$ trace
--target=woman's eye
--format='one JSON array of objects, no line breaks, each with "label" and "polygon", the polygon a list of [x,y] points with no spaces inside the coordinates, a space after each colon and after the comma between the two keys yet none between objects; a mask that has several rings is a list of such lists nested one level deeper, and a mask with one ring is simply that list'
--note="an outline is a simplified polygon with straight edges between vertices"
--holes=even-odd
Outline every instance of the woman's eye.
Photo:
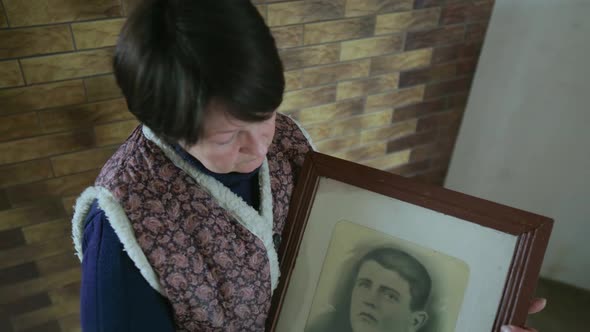
[{"label": "woman's eye", "polygon": [[236,135],[235,134],[233,135],[228,139],[223,141],[215,142],[215,144],[220,145],[227,145],[231,143],[235,139]]},{"label": "woman's eye", "polygon": [[229,144],[234,140],[232,139],[229,140],[224,142],[216,142],[217,145],[227,145]]}]

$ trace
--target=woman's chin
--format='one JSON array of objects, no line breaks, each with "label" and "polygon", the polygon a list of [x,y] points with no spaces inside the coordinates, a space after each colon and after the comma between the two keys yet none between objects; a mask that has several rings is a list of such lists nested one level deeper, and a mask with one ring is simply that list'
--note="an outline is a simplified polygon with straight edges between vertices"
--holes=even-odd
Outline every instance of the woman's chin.
[{"label": "woman's chin", "polygon": [[259,159],[255,159],[238,164],[235,170],[236,172],[243,173],[250,173],[254,171],[262,165],[263,158],[257,158]]}]

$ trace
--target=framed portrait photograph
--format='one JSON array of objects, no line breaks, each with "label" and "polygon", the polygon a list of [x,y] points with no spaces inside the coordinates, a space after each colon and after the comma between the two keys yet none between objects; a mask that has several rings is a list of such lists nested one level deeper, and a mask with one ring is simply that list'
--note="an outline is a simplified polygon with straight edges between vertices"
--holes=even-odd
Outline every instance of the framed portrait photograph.
[{"label": "framed portrait photograph", "polygon": [[499,331],[501,325],[508,324],[524,325],[553,224],[549,218],[430,185],[315,152],[309,152],[291,201],[288,220],[279,252],[281,279],[273,297],[273,302],[267,325],[267,331],[293,332],[342,331],[434,332],[471,331]]}]

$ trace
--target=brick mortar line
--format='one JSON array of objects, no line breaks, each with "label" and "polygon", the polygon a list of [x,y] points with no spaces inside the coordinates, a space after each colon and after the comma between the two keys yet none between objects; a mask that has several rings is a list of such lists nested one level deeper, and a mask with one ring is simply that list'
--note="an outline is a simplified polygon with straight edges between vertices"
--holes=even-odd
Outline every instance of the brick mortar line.
[{"label": "brick mortar line", "polygon": [[474,70],[473,72],[469,72],[465,74],[457,75],[452,76],[452,77],[434,80],[428,80],[424,82],[420,82],[414,83],[413,84],[398,88],[399,89],[405,89],[421,85],[425,85],[426,89],[429,86],[445,83],[447,83],[458,80],[468,78],[473,78],[476,71]]},{"label": "brick mortar line", "polygon": [[[7,88],[0,88],[0,92],[7,90],[14,89],[14,90],[18,89],[29,88],[44,86],[54,84],[67,82],[84,81],[88,79],[97,78],[97,77],[106,76],[114,73],[110,72],[112,73],[107,73],[95,74],[91,76],[86,76],[74,78],[62,79],[53,81],[34,83],[26,86]],[[113,99],[121,97],[121,96],[111,98]],[[69,106],[68,104],[63,106]],[[56,107],[50,107],[53,108],[58,108]],[[96,101],[91,101],[94,102]],[[76,104],[71,104],[74,105]],[[60,107],[62,106],[57,106]],[[17,113],[19,112],[14,112]]]},{"label": "brick mortar line", "polygon": [[311,128],[327,126],[331,124],[337,125],[337,122],[353,119],[365,116],[374,115],[378,113],[388,112],[389,111],[393,112],[394,110],[390,108],[380,109],[375,111],[367,112],[363,112],[356,114],[352,114],[351,116],[339,118],[334,118],[334,119],[303,123],[299,123],[305,127],[311,127]]},{"label": "brick mortar line", "polygon": [[87,84],[87,80],[83,78],[82,83],[84,91],[84,95],[86,100],[86,103],[91,103],[89,99],[88,89]]},{"label": "brick mortar line", "polygon": [[[309,21],[310,22],[301,22],[268,26],[272,28],[278,27],[299,25],[314,24],[318,24],[328,22],[335,22],[341,20],[350,20],[368,18],[393,14],[416,12],[432,11],[440,7],[442,13],[442,6],[438,5],[440,6],[435,6],[423,8],[413,8],[402,10],[397,10],[382,12],[376,12],[371,14],[352,16],[346,17],[345,13],[340,17]],[[268,10],[268,7],[276,3],[282,3],[280,2],[273,2],[271,3],[266,3]],[[285,2],[304,2],[302,1],[282,1]],[[264,3],[258,3],[261,4],[266,4]]]},{"label": "brick mortar line", "polygon": [[[398,71],[393,71],[391,72],[386,72],[382,73],[372,76],[359,77],[351,79],[338,80],[317,85],[308,86],[286,91],[286,93],[289,93],[326,87],[335,86],[336,88],[339,83],[351,82],[355,82],[364,80],[368,80],[382,76],[389,75],[402,72]],[[365,95],[356,96],[334,101],[334,102],[338,102],[344,100],[356,98],[360,98],[364,96],[371,96],[382,95],[388,93],[402,90],[406,90],[420,85],[427,85],[424,83],[422,84],[418,84],[406,87],[400,88],[399,85],[394,89],[390,89],[376,93],[369,93]],[[424,67],[420,67],[415,69],[426,68]],[[308,108],[307,106],[303,108]]]},{"label": "brick mortar line", "polygon": [[100,22],[112,20],[126,19],[126,16],[113,16],[115,17],[98,18],[79,21],[70,21],[58,22],[42,24],[30,25],[2,28],[0,31],[15,31],[32,29],[36,29],[54,27],[67,25],[74,24],[91,23],[96,22]]},{"label": "brick mortar line", "polygon": [[[385,125],[386,126],[367,128],[361,129],[361,130],[357,132],[352,134],[348,134],[340,136],[335,137],[331,137],[317,141],[318,143],[339,139],[344,139],[353,137],[358,135],[364,132],[376,130],[386,129],[394,127],[400,125],[404,123],[409,122],[416,120],[416,118],[411,118],[405,120]],[[415,134],[416,132],[414,131],[410,134]],[[355,146],[360,146],[365,144],[359,144],[361,145],[357,145]]]},{"label": "brick mortar line", "polygon": [[[371,96],[385,95],[389,93],[412,89],[424,85],[426,89],[430,85],[448,82],[459,79],[470,77],[472,75],[468,74],[463,76],[458,76],[438,82],[430,82],[417,84],[406,87],[386,90],[381,92],[352,97],[307,107],[299,108],[295,110],[302,110],[327,105],[350,102],[351,100],[358,99],[362,99]],[[0,118],[7,116],[12,116],[30,113],[31,112],[47,112],[51,110],[74,107],[80,107],[86,105],[90,105],[98,103],[118,100],[124,97],[121,96],[109,98],[103,100],[89,101],[74,104],[23,112],[16,112],[2,115]],[[291,90],[288,92],[304,91],[302,90],[321,88],[334,86],[336,88],[338,83],[349,82],[348,80],[343,80],[305,88],[295,90]],[[432,99],[440,99],[445,97],[458,95],[469,91],[467,90],[461,90],[463,91],[454,92],[431,98]],[[420,103],[418,102],[400,106],[391,106],[392,108],[396,108]],[[380,111],[384,111],[388,109],[387,106],[381,110],[376,110],[365,114],[368,114]],[[354,81],[360,81],[369,79],[371,78],[364,77],[353,80]],[[114,121],[104,122],[106,123],[114,123],[128,120],[116,120]],[[104,76],[104,74],[92,76],[97,77]],[[60,131],[50,133],[59,133]]]},{"label": "brick mortar line", "polygon": [[[46,81],[36,82],[29,84],[25,82],[26,84],[24,87],[36,86],[46,84],[56,83],[60,82],[71,81],[90,78],[105,75],[111,74],[114,72],[110,71],[109,72],[99,73],[90,75],[86,75],[77,77],[71,77],[60,79]],[[21,60],[27,60],[26,56],[21,58],[13,58],[7,61],[18,60],[20,68],[23,73],[24,78],[24,71],[22,68]],[[4,88],[0,88],[0,91],[18,88],[19,87],[6,87]],[[65,54],[73,54],[82,53],[77,51],[78,52],[71,52]],[[33,58],[32,56],[28,58]]]},{"label": "brick mortar line", "polygon": [[[73,154],[89,151],[100,150],[115,149],[122,144],[120,143],[105,146],[97,147],[96,146],[85,149],[66,152],[40,158],[37,158],[8,164],[0,165],[0,169],[18,166],[19,165],[33,162],[37,162],[45,160],[51,161],[51,159],[68,155]],[[28,184],[42,181],[52,179],[59,178],[70,175],[77,174],[89,171],[94,169],[90,169],[84,171],[76,172],[58,176],[53,175],[53,177],[35,181],[27,182]],[[0,189],[8,188],[20,184],[13,184],[15,185],[1,186]],[[25,183],[19,183],[24,185]]]},{"label": "brick mortar line", "polygon": [[346,42],[359,41],[366,39],[383,38],[390,36],[395,36],[400,34],[404,32],[398,32],[400,33],[395,33],[379,35],[371,35],[354,38],[337,40],[331,41],[326,41],[318,43],[307,44],[303,44],[296,46],[284,48],[281,48],[281,50],[288,50],[299,49],[303,48],[308,47],[333,44]]},{"label": "brick mortar line", "polygon": [[[413,135],[419,135],[421,132],[411,132],[413,133],[408,133],[397,137],[386,139],[371,141],[367,143],[363,144],[354,145],[345,149],[338,149],[329,152],[336,153],[341,153],[349,152],[354,150],[368,147],[373,146],[375,142],[382,143],[386,144],[397,140],[409,137]],[[387,151],[387,145],[384,155],[396,153],[402,151],[413,148],[424,146],[436,142],[436,138],[435,140],[431,142],[414,145],[394,151]],[[362,133],[363,131],[359,132]]]},{"label": "brick mortar line", "polygon": [[68,108],[80,107],[86,105],[90,105],[92,104],[105,102],[122,98],[124,97],[120,96],[119,97],[115,97],[91,102],[85,101],[80,103],[76,103],[65,105],[60,106],[48,107],[40,109],[30,110],[22,112],[19,111],[3,114],[0,115],[0,119],[5,118],[3,117],[13,116],[30,113],[35,112],[42,112],[59,109]]},{"label": "brick mortar line", "polygon": [[[337,104],[349,103],[354,101],[358,99],[364,101],[363,108],[363,112],[358,114],[353,115],[343,119],[350,119],[356,117],[360,117],[365,115],[369,115],[381,112],[390,111],[394,111],[397,109],[414,105],[420,104],[428,100],[413,101],[406,103],[402,103],[395,105],[385,106],[373,109],[367,110],[366,107],[366,97],[379,95],[386,94],[401,90],[393,90],[391,91],[377,94],[362,96],[348,98],[335,101],[327,103],[292,109],[287,111],[280,111],[283,113],[290,114],[319,107],[332,105]],[[305,126],[316,126],[329,123],[333,121],[328,120],[326,121],[319,121],[305,124]],[[447,94],[442,96],[436,97],[431,98],[430,100],[435,100],[440,98],[447,97]],[[448,96],[459,95],[460,92],[452,94]],[[406,121],[404,120],[400,121],[396,121],[395,123],[400,123]]]},{"label": "brick mortar line", "polygon": [[[478,41],[470,41],[468,42],[464,42],[424,47],[411,50],[398,50],[393,52],[370,56],[347,60],[338,60],[330,63],[285,69],[285,72],[309,69],[322,68],[344,64],[358,63],[364,61],[372,61],[374,59],[382,57],[399,55],[405,53],[413,52],[421,50],[432,49],[433,51],[437,48],[452,46],[456,46],[480,42]],[[75,50],[33,55],[27,56],[2,58],[2,61],[17,60],[24,60],[33,58],[37,58],[73,54],[77,54],[94,51],[112,49],[114,45],[96,48],[92,48],[80,50]],[[109,74],[113,72],[102,73],[85,76],[62,79],[43,82],[37,82],[27,86],[37,85],[79,79],[85,79]],[[432,64],[404,70],[400,71],[393,71],[389,73],[410,71],[411,70],[425,69],[434,66],[453,63],[454,60],[439,64]],[[387,72],[371,75],[370,71],[368,77],[379,76],[389,74]],[[336,42],[332,43],[322,44],[323,45],[334,45],[342,43],[340,42]],[[465,61],[472,58],[461,58],[455,61]],[[0,88],[0,91],[13,88],[16,87],[6,87],[4,88]],[[298,48],[288,48],[280,50],[294,50]],[[339,53],[341,52],[341,48],[339,48]]]},{"label": "brick mortar line", "polygon": [[15,60],[17,61],[21,76],[24,85],[22,86],[27,86],[27,82],[24,71],[22,67],[22,63],[21,63],[20,59]]},{"label": "brick mortar line", "polygon": [[[401,31],[382,34],[375,34],[374,30],[373,33],[367,36],[363,36],[359,37],[346,39],[330,41],[326,41],[318,43],[304,44],[299,47],[301,47],[322,45],[327,44],[339,42],[355,41],[372,38],[378,38],[397,35],[402,34],[423,32],[427,32],[433,30],[440,30],[441,28],[454,27],[458,27],[467,24],[462,23],[460,24],[452,24],[440,26],[426,28],[408,29]],[[487,21],[478,21],[473,23],[481,22],[482,23]]]},{"label": "brick mortar line", "polygon": [[[378,113],[391,112],[393,115],[394,109],[392,108],[385,108],[381,109],[367,113],[362,113],[341,119],[336,120],[311,123],[312,124],[301,125],[304,127],[309,127],[313,128],[318,127],[329,125],[338,125],[338,123],[343,121],[356,119],[369,116],[374,115]],[[362,131],[362,129],[369,130],[373,129],[388,128],[393,124],[389,122],[384,126],[380,126],[361,128],[358,132]],[[337,137],[329,137],[322,140],[327,140],[331,138],[337,138],[341,136],[335,136]],[[352,134],[342,136],[343,137],[348,136],[352,136]]]},{"label": "brick mortar line", "polygon": [[24,60],[32,58],[43,57],[48,57],[50,56],[61,55],[78,53],[81,51],[77,50],[73,49],[73,50],[62,51],[46,53],[40,53],[31,55],[19,56],[14,56],[1,58],[0,62],[1,61],[10,60]]},{"label": "brick mortar line", "polygon": [[[117,101],[118,100],[124,100],[124,99],[123,95],[119,97],[106,99],[104,100],[90,102],[86,102],[75,104],[48,108],[36,110],[33,112],[39,112],[41,113],[54,111],[59,110],[70,109],[77,108],[89,105],[99,104]],[[21,113],[24,114],[26,113]]]},{"label": "brick mortar line", "polygon": [[[375,17],[382,15],[397,13],[412,12],[422,9],[416,9],[418,10],[402,11],[397,11],[386,13],[366,15],[360,16],[350,17],[346,17],[334,18],[323,20],[285,24],[269,26],[270,29],[282,28],[285,27],[302,26],[314,24],[329,23],[341,21],[345,20],[360,19],[365,19]],[[415,32],[421,32],[438,29],[446,27],[461,26],[459,25],[473,24],[484,23],[489,21],[489,17],[485,19],[483,19],[472,21],[459,22],[457,23],[441,24],[433,27],[420,27],[413,29],[406,29],[397,33],[401,33],[406,31]],[[373,36],[378,37],[396,33],[391,33],[375,35],[375,29],[373,29]]]},{"label": "brick mortar line", "polygon": [[120,18],[126,19],[126,16],[116,15],[118,16],[100,17],[87,19],[77,20],[70,20],[54,22],[34,24],[28,25],[10,26],[10,29],[7,31],[19,29],[36,28],[53,26],[69,24],[86,23],[96,22],[117,19],[122,19]]},{"label": "brick mortar line", "polygon": [[10,29],[11,26],[10,23],[8,16],[8,12],[7,12],[6,8],[3,3],[3,0],[0,0],[0,7],[2,8],[3,12],[4,15],[3,15],[6,21],[7,27],[2,29]]},{"label": "brick mortar line", "polygon": [[[296,67],[287,69],[285,69],[286,72],[293,71],[308,69],[320,67],[325,67],[332,66],[340,64],[349,63],[357,61],[367,60],[371,60],[375,58],[389,56],[393,56],[399,54],[411,52],[413,51],[408,51],[404,52],[396,51],[373,56],[359,58],[355,59],[347,60],[338,60],[334,62],[331,62],[323,64],[316,64],[309,66]],[[373,76],[385,74],[386,73],[380,73]],[[341,43],[332,43],[335,45]],[[339,48],[339,53],[341,52],[341,48]],[[427,49],[426,47],[422,49]],[[371,74],[369,71],[369,75]]]},{"label": "brick mortar line", "polygon": [[68,28],[70,32],[71,37],[74,50],[75,53],[78,53],[75,51],[80,51],[77,46],[76,40],[74,34],[72,26],[72,24],[68,24]]},{"label": "brick mortar line", "polygon": [[[22,187],[34,185],[39,185],[49,181],[59,180],[64,178],[76,176],[97,171],[97,170],[101,170],[104,165],[99,165],[101,166],[97,167],[80,171],[73,172],[58,176],[53,175],[55,176],[48,178],[33,181],[16,183],[8,186],[0,187],[0,189],[4,190],[8,190],[13,189],[17,187]],[[42,197],[41,200],[53,197],[54,198],[62,198],[71,196],[73,195],[63,195],[61,194],[57,195],[51,194],[46,197]]]},{"label": "brick mortar line", "polygon": [[[11,166],[30,161],[41,160],[47,158],[52,158],[58,156],[69,154],[82,151],[95,149],[100,148],[106,148],[110,146],[114,146],[119,145],[122,143],[111,144],[98,146],[96,144],[96,139],[93,134],[93,143],[90,147],[76,149],[69,151],[59,153],[46,156],[33,158],[19,161],[0,164],[0,168]],[[63,132],[43,133],[43,134],[26,138],[11,140],[0,143],[2,145],[16,142],[20,141],[29,140],[36,138],[41,138],[53,136],[57,136],[67,134],[78,134],[84,132],[85,134],[87,129],[93,129],[97,126],[89,126],[87,127],[83,127],[77,128],[73,130],[61,131]],[[132,121],[134,120],[124,120],[122,121],[116,121],[109,124],[114,123]],[[105,123],[100,125],[106,125]]]},{"label": "brick mortar line", "polygon": [[[114,45],[109,45],[111,46],[105,46],[97,48],[81,49],[75,49],[70,51],[62,52],[57,52],[50,54],[35,55],[16,57],[12,57],[15,58],[21,59],[42,58],[55,57],[63,55],[77,54],[81,54],[82,55],[98,51],[106,51],[110,50],[114,51],[115,47]],[[75,47],[75,42],[73,44]]]}]

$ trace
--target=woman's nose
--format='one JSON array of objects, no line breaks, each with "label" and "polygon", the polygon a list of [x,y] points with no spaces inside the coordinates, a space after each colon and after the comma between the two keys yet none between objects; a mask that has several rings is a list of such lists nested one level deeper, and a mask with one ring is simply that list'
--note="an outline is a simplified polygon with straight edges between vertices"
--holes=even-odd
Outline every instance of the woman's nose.
[{"label": "woman's nose", "polygon": [[266,141],[262,135],[258,135],[250,133],[247,133],[242,150],[247,153],[260,157],[265,156],[268,149],[268,145]]}]

